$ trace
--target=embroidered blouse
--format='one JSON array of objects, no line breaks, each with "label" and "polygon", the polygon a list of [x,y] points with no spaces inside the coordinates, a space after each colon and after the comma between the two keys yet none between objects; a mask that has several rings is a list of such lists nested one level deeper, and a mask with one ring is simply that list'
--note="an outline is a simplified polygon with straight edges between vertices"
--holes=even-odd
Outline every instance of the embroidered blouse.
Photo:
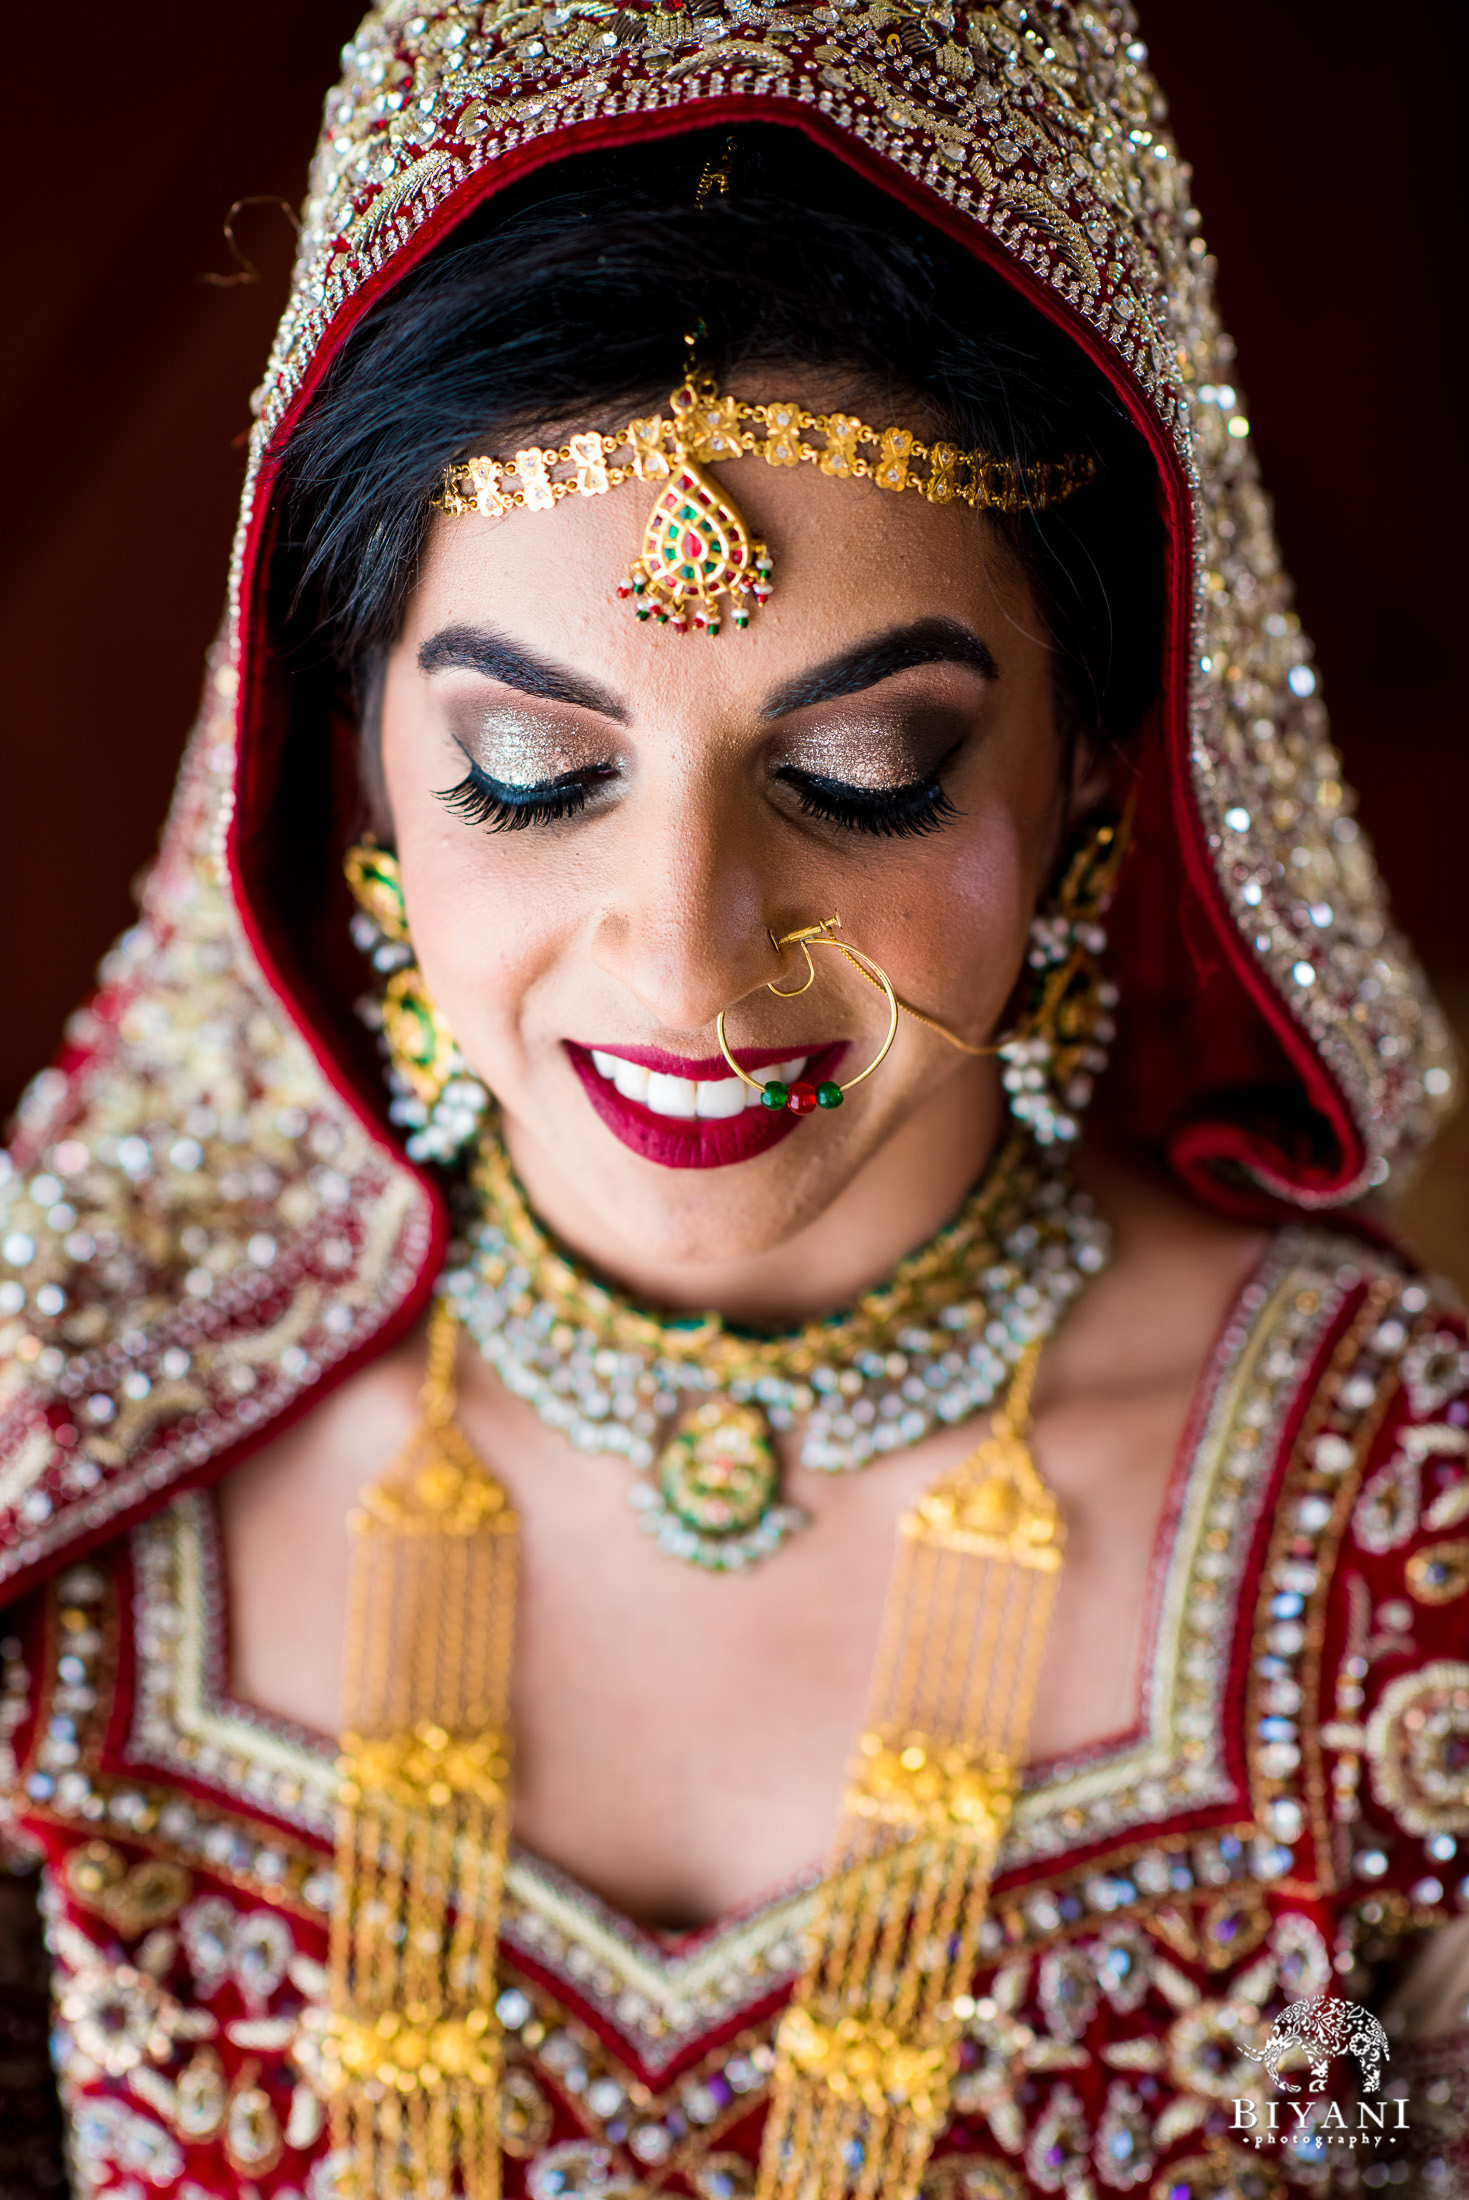
[{"label": "embroidered blouse", "polygon": [[[966,2200],[1027,2200],[1034,2194],[1271,2194],[1358,2127],[1319,2096],[1298,2130],[1258,2055],[1282,2010],[1324,1992],[1370,2007],[1414,1941],[1469,1909],[1469,1371],[1462,1320],[1394,1260],[1341,1235],[1296,1227],[1279,1232],[1231,1315],[1200,1389],[1159,1534],[1137,1725],[1118,1741],[1030,1770],[1000,1864],[948,2127],[935,2149],[924,2192]],[[19,1869],[39,1863],[74,2188],[80,2197],[142,2190],[328,2200],[340,2174],[314,2078],[313,2022],[325,1982],[334,1774],[331,1746],[233,1699],[215,1502],[201,1489],[174,1499],[13,1610],[4,1647],[9,1843]],[[742,1912],[683,1938],[641,1930],[544,1862],[520,1851],[508,1871],[497,2004],[511,2046],[501,2109],[507,2195],[750,2193],[778,2020],[795,1980],[815,1870]],[[1441,2193],[1469,2188],[1462,2071],[1439,2045],[1442,2070],[1407,2101],[1388,2062],[1381,2161],[1432,2162]]]}]

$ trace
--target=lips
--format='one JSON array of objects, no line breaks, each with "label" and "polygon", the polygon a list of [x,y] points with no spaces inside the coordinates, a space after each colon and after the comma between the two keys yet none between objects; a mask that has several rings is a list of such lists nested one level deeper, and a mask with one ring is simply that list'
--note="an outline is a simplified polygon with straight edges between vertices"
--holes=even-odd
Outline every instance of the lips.
[{"label": "lips", "polygon": [[[797,1127],[800,1117],[762,1106],[758,1095],[733,1077],[722,1057],[684,1058],[647,1048],[596,1049],[568,1040],[565,1048],[598,1115],[624,1145],[644,1159],[672,1168],[712,1168],[747,1160],[772,1148]],[[752,1075],[766,1069],[786,1084],[801,1073],[814,1083],[833,1075],[847,1045],[839,1040],[801,1056],[775,1049],[739,1048],[738,1061]]]}]

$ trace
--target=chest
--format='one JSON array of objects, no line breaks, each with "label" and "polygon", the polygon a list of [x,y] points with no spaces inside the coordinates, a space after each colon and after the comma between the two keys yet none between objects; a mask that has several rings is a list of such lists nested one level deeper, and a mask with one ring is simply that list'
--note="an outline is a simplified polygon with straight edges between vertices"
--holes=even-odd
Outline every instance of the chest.
[{"label": "chest", "polygon": [[[519,1838],[636,1917],[683,1927],[736,1909],[819,1859],[827,1846],[866,1697],[902,1512],[974,1446],[975,1427],[958,1428],[855,1473],[817,1473],[787,1463],[782,1494],[807,1524],[758,1568],[719,1574],[669,1558],[639,1529],[630,1471],[617,1459],[575,1451],[499,1388],[463,1388],[460,1421],[510,1495],[521,1521],[514,1666],[515,1824]],[[1066,1583],[1047,1643],[1032,1755],[1056,1758],[1126,1729],[1135,1716],[1138,1658],[1160,1516],[1190,1401],[1185,1388],[1053,1411],[1039,1426],[1036,1449],[1068,1516]],[[361,1457],[357,1402],[345,1398],[338,1426],[302,1431],[219,1493],[231,1689],[243,1702],[323,1736],[336,1731],[347,1594],[346,1469],[363,1480],[383,1462]]]},{"label": "chest", "polygon": [[[1249,2099],[1264,2083],[1236,2039],[1241,2006],[1268,2012],[1329,1982],[1348,1920],[1314,1864],[1315,1748],[1257,1747],[1243,1681],[1286,1574],[1299,1586],[1351,1492],[1316,1420],[1293,1445],[1300,1370],[1317,1362],[1333,1309],[1325,1280],[1299,1271],[1278,1278],[1250,1329],[1227,1347],[1168,1505],[1143,1629],[1142,1684],[1134,1727],[1111,1743],[1030,1769],[1007,1839],[966,2012],[950,2124],[934,2150],[934,2192],[1026,2197],[1090,2178],[1124,2191],[1197,2154],[1224,2095]],[[326,1743],[240,1699],[231,1682],[222,1542],[209,1500],[179,1499],[97,1566],[75,1568],[57,1585],[29,1651],[37,1719],[19,1732],[23,1831],[46,1852],[74,2127],[102,2190],[125,2173],[231,2191],[248,2174],[262,2193],[331,2193],[330,2138],[312,2078],[312,2011],[320,1996],[331,1904],[332,1756]],[[521,1846],[507,1870],[496,2006],[509,2053],[501,2120],[509,2192],[751,2192],[777,2021],[798,1971],[813,1874],[684,1935],[650,1932]],[[1360,1373],[1344,1345],[1333,1364],[1328,1431],[1351,1454],[1367,1424],[1349,1402]],[[1315,1607],[1272,1634],[1270,1657],[1285,1663],[1321,1632]],[[635,1740],[609,1753],[608,1801],[641,1782]]]}]

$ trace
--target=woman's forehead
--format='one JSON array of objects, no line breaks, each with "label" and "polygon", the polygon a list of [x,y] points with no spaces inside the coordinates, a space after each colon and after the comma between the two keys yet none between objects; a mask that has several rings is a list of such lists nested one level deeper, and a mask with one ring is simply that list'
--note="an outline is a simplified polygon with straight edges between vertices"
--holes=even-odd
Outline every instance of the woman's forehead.
[{"label": "woman's forehead", "polygon": [[998,537],[968,508],[886,496],[866,482],[828,480],[810,466],[780,472],[745,462],[711,470],[736,494],[750,524],[771,547],[775,563],[774,592],[742,632],[726,622],[717,638],[638,621],[616,590],[639,552],[653,495],[646,484],[628,483],[597,499],[569,499],[552,512],[514,511],[498,519],[436,517],[399,650],[414,656],[448,628],[488,628],[555,662],[592,671],[607,687],[637,691],[689,677],[726,693],[769,694],[878,632],[945,619],[979,637],[1000,664],[1038,631],[1023,578]]}]

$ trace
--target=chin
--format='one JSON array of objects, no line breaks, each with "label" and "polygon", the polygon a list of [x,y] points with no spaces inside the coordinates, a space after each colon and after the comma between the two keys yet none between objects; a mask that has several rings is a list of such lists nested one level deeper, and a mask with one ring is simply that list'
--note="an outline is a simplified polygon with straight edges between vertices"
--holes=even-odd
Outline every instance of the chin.
[{"label": "chin", "polygon": [[659,1126],[647,1143],[610,1125],[587,1105],[587,1095],[557,1091],[555,1106],[501,1107],[511,1152],[531,1200],[561,1236],[598,1266],[611,1267],[621,1258],[669,1267],[709,1268],[775,1251],[809,1227],[847,1188],[885,1132],[874,1123],[858,1123],[865,1110],[805,1117],[752,1111],[744,1120],[762,1135],[749,1156],[730,1160],[692,1159],[678,1132],[699,1136],[696,1125]]},{"label": "chin", "polygon": [[772,1252],[795,1239],[838,1199],[856,1171],[852,1156],[828,1150],[817,1167],[789,1141],[760,1158],[715,1169],[673,1170],[637,1160],[600,1170],[581,1196],[586,1210],[602,1217],[603,1228],[635,1257],[697,1269]]}]

